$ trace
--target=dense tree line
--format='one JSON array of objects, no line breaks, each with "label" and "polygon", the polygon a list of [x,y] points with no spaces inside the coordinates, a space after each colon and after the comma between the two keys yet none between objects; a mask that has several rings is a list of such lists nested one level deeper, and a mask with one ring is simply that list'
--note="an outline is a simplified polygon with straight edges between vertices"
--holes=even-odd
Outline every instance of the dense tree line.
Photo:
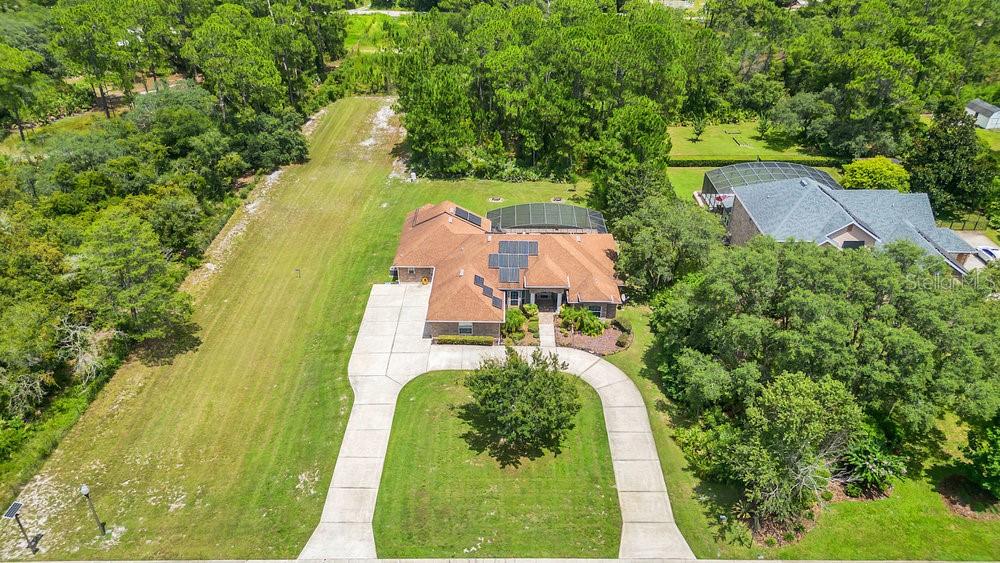
[{"label": "dense tree line", "polygon": [[[920,248],[903,242],[877,251],[844,252],[807,243],[780,243],[759,236],[746,245],[714,254],[705,268],[654,298],[651,325],[657,340],[658,364],[665,391],[692,420],[678,435],[694,467],[708,478],[740,485],[745,495],[737,510],[758,525],[766,521],[795,522],[824,493],[831,478],[861,487],[861,493],[881,492],[902,469],[904,460],[920,460],[941,442],[935,423],[949,412],[981,431],[973,434],[972,447],[981,457],[995,460],[995,418],[1000,410],[1000,302],[986,298],[991,290],[987,284],[953,280],[942,261],[927,257]],[[996,468],[982,463],[982,473],[996,480]]]},{"label": "dense tree line", "polygon": [[849,157],[883,154],[901,156],[923,127],[918,117],[947,101],[997,94],[1000,23],[994,4],[986,0],[933,3],[914,0],[831,0],[793,11],[772,0],[709,0],[701,17],[684,19],[682,12],[644,2],[614,3],[586,0],[557,0],[550,2],[420,4],[417,9],[436,8],[455,11],[418,16],[404,41],[398,82],[401,108],[405,111],[414,164],[428,172],[443,175],[472,173],[502,177],[531,172],[558,175],[602,169],[601,150],[615,114],[627,108],[651,111],[663,122],[729,121],[757,117],[762,133],[794,141],[826,154]]},{"label": "dense tree line", "polygon": [[67,96],[93,100],[106,116],[82,131],[50,134],[22,157],[0,159],[0,458],[10,454],[28,434],[25,425],[40,415],[54,392],[99,381],[130,348],[142,342],[179,340],[190,334],[191,302],[178,285],[238,204],[238,177],[306,159],[308,150],[301,129],[304,111],[311,110],[332,62],[343,55],[345,17],[340,0],[277,0],[232,4],[198,0],[62,0],[52,7],[25,2],[0,11],[0,28],[12,31],[0,38],[0,121],[18,128],[80,105],[66,102],[62,111],[52,100]]}]

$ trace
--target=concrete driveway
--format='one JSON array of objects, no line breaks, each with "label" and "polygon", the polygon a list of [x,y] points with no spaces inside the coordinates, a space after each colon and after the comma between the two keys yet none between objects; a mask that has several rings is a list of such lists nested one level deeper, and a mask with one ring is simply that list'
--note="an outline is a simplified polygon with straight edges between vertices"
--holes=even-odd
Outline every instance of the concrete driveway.
[{"label": "concrete driveway", "polygon": [[[422,337],[431,286],[405,284],[373,286],[348,368],[348,375],[356,396],[319,524],[298,559],[376,558],[372,520],[398,393],[407,382],[424,373],[437,370],[474,369],[484,358],[504,356],[503,347],[454,346],[431,345],[430,340]],[[567,371],[581,377],[596,389],[602,402],[623,523],[619,557],[625,559],[694,559],[694,555],[675,525],[643,398],[631,380],[613,364],[586,352],[569,348],[542,347],[557,354],[567,365]],[[519,348],[520,353],[529,354],[534,348]]]}]

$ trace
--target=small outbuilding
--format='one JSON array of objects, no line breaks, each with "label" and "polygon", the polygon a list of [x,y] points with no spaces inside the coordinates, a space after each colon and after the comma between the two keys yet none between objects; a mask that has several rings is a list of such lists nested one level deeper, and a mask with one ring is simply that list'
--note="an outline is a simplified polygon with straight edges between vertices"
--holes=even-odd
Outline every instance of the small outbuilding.
[{"label": "small outbuilding", "polygon": [[981,99],[978,98],[971,101],[966,105],[965,110],[968,115],[972,116],[977,126],[984,129],[991,130],[1000,129],[1000,108]]}]

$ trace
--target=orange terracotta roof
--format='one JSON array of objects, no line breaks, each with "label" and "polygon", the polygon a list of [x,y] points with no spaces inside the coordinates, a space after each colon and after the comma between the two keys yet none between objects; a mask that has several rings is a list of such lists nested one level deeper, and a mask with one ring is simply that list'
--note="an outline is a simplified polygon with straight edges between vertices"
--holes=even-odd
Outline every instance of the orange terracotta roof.
[{"label": "orange terracotta roof", "polygon": [[[491,233],[489,221],[484,218],[482,227],[474,225],[455,216],[455,204],[446,200],[436,205],[426,205],[408,214],[392,267],[435,267],[427,319],[433,321],[457,321],[502,322],[504,314],[474,283],[474,275],[482,276],[486,285],[502,298],[502,289],[544,288],[567,290],[568,303],[592,302],[621,303],[619,283],[614,274],[615,241],[610,234],[584,233],[579,234],[559,233],[509,234]],[[517,283],[499,283],[499,269],[487,267],[489,254],[498,252],[500,240],[529,240],[539,242],[539,255],[529,257],[527,268],[522,269]]]}]

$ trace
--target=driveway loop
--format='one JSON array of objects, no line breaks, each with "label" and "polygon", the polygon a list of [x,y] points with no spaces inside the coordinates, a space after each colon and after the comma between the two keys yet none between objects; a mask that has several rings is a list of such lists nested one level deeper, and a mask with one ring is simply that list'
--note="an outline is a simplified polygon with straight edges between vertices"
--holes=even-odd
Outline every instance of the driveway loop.
[{"label": "driveway loop", "polygon": [[[502,358],[503,347],[456,346],[434,345],[422,333],[432,286],[415,284],[385,284],[373,286],[348,367],[348,374],[355,396],[354,401],[319,525],[300,554],[298,559],[372,559],[377,558],[372,521],[398,393],[406,383],[428,371],[475,369],[484,358]],[[693,553],[679,531],[673,517],[643,398],[632,381],[621,370],[599,357],[580,350],[546,346],[568,365],[566,371],[578,376],[596,389],[601,398],[623,524],[619,552],[620,559],[694,559]],[[519,354],[530,354],[533,348],[518,347]]]}]

